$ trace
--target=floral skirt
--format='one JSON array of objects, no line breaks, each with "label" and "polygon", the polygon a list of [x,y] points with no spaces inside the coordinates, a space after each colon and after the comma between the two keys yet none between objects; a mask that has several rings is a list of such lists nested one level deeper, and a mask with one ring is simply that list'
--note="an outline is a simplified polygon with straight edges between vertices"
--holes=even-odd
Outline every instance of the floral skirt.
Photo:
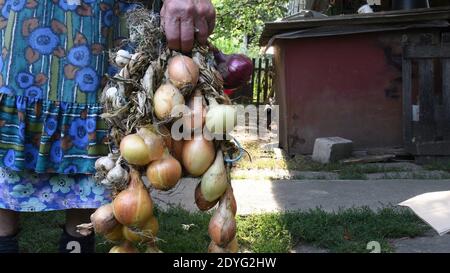
[{"label": "floral skirt", "polygon": [[22,212],[37,212],[72,209],[94,209],[111,202],[111,192],[96,182],[93,176],[80,174],[75,175],[57,174],[39,174],[28,171],[13,171],[9,169],[0,167],[0,209],[4,209]]}]

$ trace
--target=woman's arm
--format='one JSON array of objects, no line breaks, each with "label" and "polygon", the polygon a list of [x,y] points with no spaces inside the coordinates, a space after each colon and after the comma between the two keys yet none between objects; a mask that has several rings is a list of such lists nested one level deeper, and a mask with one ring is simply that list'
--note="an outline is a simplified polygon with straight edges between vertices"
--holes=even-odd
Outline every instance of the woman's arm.
[{"label": "woman's arm", "polygon": [[184,52],[190,52],[193,47],[195,39],[202,44],[206,44],[209,36],[213,31],[215,26],[216,12],[210,0],[165,0],[161,12],[162,24],[165,30],[169,48],[176,50],[180,50]]}]

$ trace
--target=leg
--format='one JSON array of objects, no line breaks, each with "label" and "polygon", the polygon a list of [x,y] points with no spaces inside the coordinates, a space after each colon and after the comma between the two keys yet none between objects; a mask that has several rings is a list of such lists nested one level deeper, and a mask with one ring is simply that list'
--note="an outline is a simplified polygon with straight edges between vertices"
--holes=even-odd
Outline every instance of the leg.
[{"label": "leg", "polygon": [[19,214],[20,213],[8,210],[0,209],[0,253],[18,253],[18,242],[16,236],[19,230]]},{"label": "leg", "polygon": [[76,232],[77,225],[90,222],[90,216],[93,212],[93,210],[81,209],[66,210],[66,222],[63,233],[60,240],[59,252],[64,253],[91,253],[95,252],[95,236],[94,234],[84,237],[80,234]]}]

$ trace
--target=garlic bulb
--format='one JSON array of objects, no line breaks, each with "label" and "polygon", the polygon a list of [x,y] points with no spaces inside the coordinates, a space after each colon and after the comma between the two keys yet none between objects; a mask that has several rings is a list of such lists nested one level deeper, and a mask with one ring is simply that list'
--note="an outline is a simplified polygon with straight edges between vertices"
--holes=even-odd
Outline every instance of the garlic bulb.
[{"label": "garlic bulb", "polygon": [[117,88],[115,87],[111,87],[107,89],[105,95],[107,99],[112,101],[113,100],[118,96],[118,92],[119,92]]},{"label": "garlic bulb", "polygon": [[112,170],[108,172],[106,179],[114,185],[118,185],[126,183],[128,180],[129,176],[128,172],[124,169],[122,168],[120,164],[117,164]]},{"label": "garlic bulb", "polygon": [[116,64],[121,68],[127,65],[130,61],[132,57],[132,54],[125,50],[119,50],[117,53],[115,60]]},{"label": "garlic bulb", "polygon": [[95,163],[95,168],[97,171],[101,171],[108,172],[114,168],[115,164],[114,160],[110,157],[109,156],[105,156],[98,159]]}]

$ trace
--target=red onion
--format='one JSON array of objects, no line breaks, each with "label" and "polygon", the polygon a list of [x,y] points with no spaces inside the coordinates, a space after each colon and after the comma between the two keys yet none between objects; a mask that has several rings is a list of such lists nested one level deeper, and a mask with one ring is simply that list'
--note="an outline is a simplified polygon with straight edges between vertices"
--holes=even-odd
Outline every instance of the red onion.
[{"label": "red onion", "polygon": [[218,69],[222,75],[224,79],[224,87],[227,89],[235,89],[247,83],[251,79],[253,72],[253,64],[251,59],[246,56],[242,54],[238,54],[226,55],[218,50],[214,52],[215,59],[218,65]]}]

